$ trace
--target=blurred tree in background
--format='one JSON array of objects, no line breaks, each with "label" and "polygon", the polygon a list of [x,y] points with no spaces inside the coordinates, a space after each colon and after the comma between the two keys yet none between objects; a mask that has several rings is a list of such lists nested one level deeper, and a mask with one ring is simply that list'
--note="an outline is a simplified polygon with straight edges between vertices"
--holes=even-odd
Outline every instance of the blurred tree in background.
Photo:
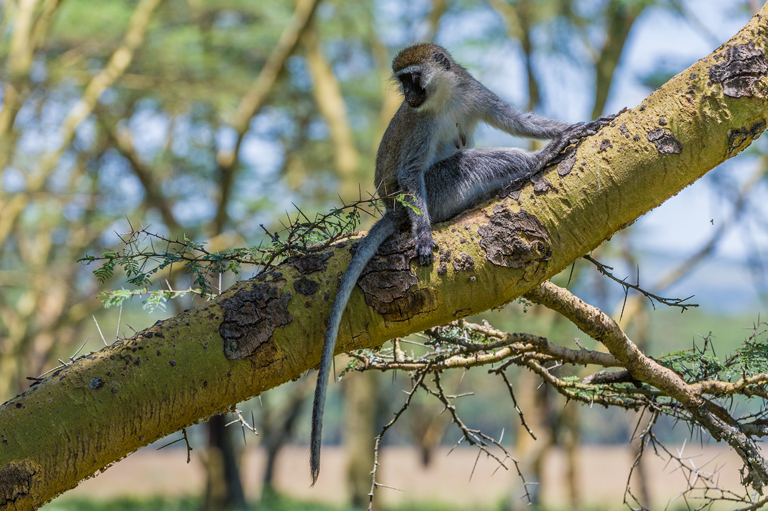
[{"label": "blurred tree in background", "polygon": [[[140,224],[167,238],[206,241],[210,250],[255,244],[280,227],[281,218],[297,204],[307,215],[372,193],[373,163],[378,140],[401,100],[390,78],[390,60],[399,47],[428,39],[444,45],[484,83],[515,105],[573,122],[594,117],[642,96],[621,95],[630,77],[620,74],[634,29],[646,14],[664,12],[701,35],[713,49],[731,32],[712,34],[694,3],[675,0],[437,0],[293,1],[133,0],[3,0],[0,27],[2,102],[0,115],[0,397],[3,401],[28,388],[29,380],[69,357],[89,338],[93,347],[156,321],[132,302],[105,315],[98,294],[116,283],[99,284],[87,266],[74,264],[79,257],[117,245],[119,235]],[[558,397],[538,395],[539,377],[521,372],[519,403],[542,436],[534,443],[521,430],[513,435],[530,480],[538,480],[547,448],[561,443],[569,453],[571,505],[577,507],[580,500],[575,466],[583,422],[577,410]],[[350,502],[367,503],[373,442],[384,414],[378,392],[389,392],[365,374],[353,377],[368,382],[345,386],[347,428],[337,419],[325,438],[346,443],[349,454]],[[715,233],[696,247],[652,289],[662,292],[715,253],[717,246],[750,217],[754,194],[765,194],[763,157],[748,180],[724,171],[709,179],[728,212]],[[244,502],[236,483],[238,454],[220,419],[214,418],[206,461],[209,472],[207,509],[237,508]],[[266,434],[264,441],[272,460],[291,437],[298,412],[312,386],[285,395],[285,406],[263,405]],[[424,450],[424,462],[443,436],[437,410],[424,406],[425,417],[414,418],[410,437]],[[640,258],[631,228],[600,248],[601,255],[632,269]],[[669,49],[669,59],[651,62],[637,81],[653,87],[690,63]],[[637,331],[637,339],[649,339],[647,301],[631,297],[623,311],[622,326]],[[603,306],[622,302],[582,266],[571,277]],[[543,336],[561,337],[570,330],[535,307],[527,314],[541,320]],[[759,6],[756,2],[738,1],[725,11],[739,27]],[[764,285],[764,250],[755,246],[746,263]],[[176,290],[190,287],[189,277],[176,270],[163,285]],[[516,142],[481,131],[478,145],[508,145]],[[509,310],[498,319],[511,329],[522,322],[520,310]],[[194,297],[169,301],[170,313],[192,305]]]}]

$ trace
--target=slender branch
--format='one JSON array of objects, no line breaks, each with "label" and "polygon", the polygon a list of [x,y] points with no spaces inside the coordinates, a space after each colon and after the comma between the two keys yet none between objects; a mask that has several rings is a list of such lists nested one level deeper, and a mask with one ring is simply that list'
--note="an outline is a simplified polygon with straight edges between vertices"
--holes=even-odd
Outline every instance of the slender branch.
[{"label": "slender branch", "polygon": [[639,292],[649,299],[652,305],[654,301],[668,306],[681,308],[684,311],[691,307],[698,307],[698,304],[684,303],[688,300],[693,297],[693,295],[686,298],[665,298],[649,292],[643,289],[637,284],[630,284],[624,279],[620,279],[616,277],[609,271],[614,269],[600,262],[586,254],[583,258],[593,263],[601,274],[622,285],[625,289],[625,295],[629,288]]},{"label": "slender branch", "polygon": [[369,499],[368,511],[372,511],[373,500],[376,487],[385,486],[377,482],[377,478],[379,462],[379,449],[381,441],[384,435],[397,421],[408,408],[412,399],[427,373],[427,371],[417,372],[410,392],[407,393],[408,397],[402,407],[397,411],[392,419],[384,426],[379,434],[375,437],[374,448],[374,464],[371,472],[372,478],[372,482],[371,489],[368,495]]},{"label": "slender branch", "polygon": [[[748,469],[748,475],[745,479],[745,484],[750,484],[759,493],[768,480],[768,464],[751,439],[733,425],[723,420],[725,414],[719,412],[714,404],[704,400],[698,388],[687,384],[680,375],[643,354],[618,326],[614,321],[597,308],[588,305],[567,291],[549,282],[546,282],[539,287],[526,294],[526,298],[561,313],[583,331],[604,344],[608,349],[637,380],[650,384],[682,404],[696,421],[707,429],[716,440],[724,440],[739,454]],[[528,361],[529,366],[538,365],[533,361]]]}]

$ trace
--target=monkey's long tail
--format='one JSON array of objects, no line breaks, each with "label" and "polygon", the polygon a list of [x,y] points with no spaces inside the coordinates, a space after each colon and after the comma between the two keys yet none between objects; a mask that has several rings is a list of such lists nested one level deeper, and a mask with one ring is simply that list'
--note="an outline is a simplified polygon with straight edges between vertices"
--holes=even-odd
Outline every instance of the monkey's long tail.
[{"label": "monkey's long tail", "polygon": [[397,224],[393,214],[387,212],[370,230],[367,235],[360,243],[341,281],[338,292],[335,297],[327,324],[323,349],[319,368],[313,407],[310,460],[312,483],[314,485],[319,475],[322,432],[322,421],[329,374],[331,367],[339,328],[342,316],[354,287],[367,264],[376,253],[383,241],[396,231]]}]

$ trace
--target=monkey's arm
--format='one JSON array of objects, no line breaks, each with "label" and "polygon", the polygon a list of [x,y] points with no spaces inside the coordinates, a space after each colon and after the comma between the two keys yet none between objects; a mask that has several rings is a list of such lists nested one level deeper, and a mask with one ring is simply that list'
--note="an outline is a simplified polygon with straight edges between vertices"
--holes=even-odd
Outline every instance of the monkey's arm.
[{"label": "monkey's arm", "polygon": [[398,185],[402,193],[406,194],[405,200],[415,208],[408,208],[407,212],[411,223],[411,228],[415,243],[415,251],[419,264],[423,266],[430,264],[433,260],[433,247],[437,247],[431,233],[431,220],[427,202],[427,195],[425,183],[425,174],[436,150],[431,127],[426,127],[421,142],[403,149],[402,158],[397,170]]},{"label": "monkey's arm", "polygon": [[529,112],[521,112],[511,106],[481,84],[476,81],[476,97],[478,101],[478,106],[481,110],[480,118],[484,122],[498,129],[506,132],[514,136],[521,136],[538,139],[549,139],[553,138],[567,128],[569,124]]}]

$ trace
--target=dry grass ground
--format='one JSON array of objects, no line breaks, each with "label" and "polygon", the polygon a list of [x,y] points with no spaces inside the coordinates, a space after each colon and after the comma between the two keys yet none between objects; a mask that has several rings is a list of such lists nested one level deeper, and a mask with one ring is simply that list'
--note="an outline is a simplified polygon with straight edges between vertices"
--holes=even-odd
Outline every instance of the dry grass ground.
[{"label": "dry grass ground", "polygon": [[[437,455],[432,466],[423,467],[415,450],[405,447],[394,447],[383,450],[380,482],[403,490],[379,489],[377,496],[378,503],[392,505],[425,502],[447,504],[458,509],[480,509],[497,508],[500,502],[511,497],[513,491],[519,493],[520,481],[511,471],[499,470],[493,461],[481,457],[470,482],[470,475],[476,459],[476,451],[466,448],[458,449],[446,457],[447,449]],[[123,496],[163,496],[167,498],[201,494],[205,487],[203,465],[196,449],[188,466],[184,449],[167,449],[162,451],[146,450],[140,451],[60,498],[82,498],[107,500]],[[285,449],[277,465],[277,489],[293,498],[340,505],[345,503],[344,478],[345,454],[340,448],[326,447],[323,453],[323,470],[318,484],[313,488],[309,487],[308,451],[306,447],[293,446]],[[583,504],[591,508],[622,509],[623,492],[632,458],[629,449],[619,446],[587,446],[582,449],[579,464],[579,480]],[[724,487],[739,490],[739,459],[727,448],[716,446],[703,449],[687,446],[684,456],[693,456],[689,462],[707,472],[720,468],[719,481]],[[664,509],[685,485],[685,475],[672,463],[668,464],[648,453],[648,470],[654,502],[651,509]],[[562,451],[554,450],[546,463],[545,476],[541,484],[545,504],[550,508],[569,509],[564,485],[565,467]],[[243,474],[248,498],[258,498],[265,460],[263,450],[250,447],[243,461]]]}]

